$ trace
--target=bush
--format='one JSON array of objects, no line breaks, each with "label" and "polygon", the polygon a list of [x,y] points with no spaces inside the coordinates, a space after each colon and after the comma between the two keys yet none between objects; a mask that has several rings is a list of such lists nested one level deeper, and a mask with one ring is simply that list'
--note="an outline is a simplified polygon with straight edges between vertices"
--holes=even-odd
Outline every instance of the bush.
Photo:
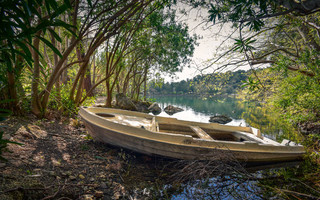
[{"label": "bush", "polygon": [[283,114],[284,118],[290,120],[294,123],[299,123],[307,121],[315,121],[319,120],[320,106],[319,102],[320,98],[320,86],[315,78],[310,77],[300,74],[295,73],[291,73],[291,75],[284,79],[280,82],[278,92],[274,94],[273,105]]}]

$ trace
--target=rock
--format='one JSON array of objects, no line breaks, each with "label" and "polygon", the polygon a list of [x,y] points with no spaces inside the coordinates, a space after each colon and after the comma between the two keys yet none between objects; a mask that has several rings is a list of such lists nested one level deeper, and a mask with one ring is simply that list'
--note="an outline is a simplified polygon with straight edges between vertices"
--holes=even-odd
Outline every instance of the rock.
[{"label": "rock", "polygon": [[229,117],[224,115],[214,115],[216,116],[211,116],[209,120],[209,122],[215,123],[224,124],[228,123],[232,121],[232,118]]},{"label": "rock", "polygon": [[136,102],[137,111],[141,112],[148,113],[150,112],[148,108],[149,108],[150,104],[147,102],[143,102],[137,101],[139,102]]},{"label": "rock", "polygon": [[172,115],[178,112],[180,112],[184,110],[181,108],[170,105],[168,106],[163,110],[167,113],[167,114]]},{"label": "rock", "polygon": [[118,192],[114,193],[113,199],[114,198],[116,200],[118,200],[123,196]]},{"label": "rock", "polygon": [[153,104],[148,107],[149,112],[150,111],[155,115],[156,115],[160,114],[162,110],[161,109],[159,105],[155,102]]},{"label": "rock", "polygon": [[101,191],[95,191],[95,192],[94,196],[98,198],[99,198],[103,197],[104,193]]},{"label": "rock", "polygon": [[117,106],[121,109],[136,111],[138,110],[136,106],[132,101],[132,100],[122,93],[120,93],[116,95],[116,106]]},{"label": "rock", "polygon": [[6,163],[0,163],[0,168],[2,168],[6,166]]},{"label": "rock", "polygon": [[100,187],[104,189],[108,188],[105,182],[102,182],[100,186]]},{"label": "rock", "polygon": [[78,176],[80,179],[85,179],[85,176],[81,174]]},{"label": "rock", "polygon": [[3,140],[11,140],[12,137],[8,134],[4,133],[2,137]]},{"label": "rock", "polygon": [[108,181],[108,182],[105,183],[110,187],[113,185],[112,181]]},{"label": "rock", "polygon": [[94,178],[89,178],[91,179],[88,181],[93,182],[96,180]]},{"label": "rock", "polygon": [[55,176],[57,174],[53,171],[50,171],[48,172],[50,176]]},{"label": "rock", "polygon": [[100,178],[103,180],[107,179],[105,178],[107,177],[103,174],[100,174],[99,177]]},{"label": "rock", "polygon": [[95,199],[93,195],[89,194],[84,194],[86,195],[83,195],[78,199],[83,200],[94,200]]}]

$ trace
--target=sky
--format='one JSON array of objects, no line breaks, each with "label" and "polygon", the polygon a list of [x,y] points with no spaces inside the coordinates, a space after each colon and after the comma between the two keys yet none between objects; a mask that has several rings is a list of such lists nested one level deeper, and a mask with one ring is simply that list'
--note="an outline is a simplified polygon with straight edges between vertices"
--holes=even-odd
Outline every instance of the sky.
[{"label": "sky", "polygon": [[[208,23],[204,23],[204,19],[207,19],[208,14],[207,10],[203,9],[193,9],[185,5],[179,4],[177,6],[178,10],[186,9],[186,15],[182,15],[177,12],[177,21],[185,22],[188,26],[190,35],[196,34],[202,37],[197,41],[199,45],[195,47],[194,55],[193,55],[190,68],[184,67],[183,71],[176,73],[176,78],[165,77],[165,82],[175,82],[183,80],[190,79],[199,74],[201,74],[199,68],[203,68],[208,66],[209,60],[213,60],[217,58],[216,54],[224,50],[221,48],[227,48],[228,44],[230,46],[233,41],[229,39],[228,41],[224,42],[229,34],[233,32],[229,25],[224,25],[222,29],[220,25],[215,25]],[[208,69],[201,73],[210,73],[219,67],[219,65],[214,65]],[[220,62],[220,66],[223,61],[222,59]],[[223,42],[222,46],[219,45]],[[236,35],[233,36],[236,37]]]}]

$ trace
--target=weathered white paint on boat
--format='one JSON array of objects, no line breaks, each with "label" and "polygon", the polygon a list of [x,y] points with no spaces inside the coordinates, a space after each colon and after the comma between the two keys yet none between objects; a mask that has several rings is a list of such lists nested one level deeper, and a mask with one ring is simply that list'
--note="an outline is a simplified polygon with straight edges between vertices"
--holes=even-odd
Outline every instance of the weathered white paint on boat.
[{"label": "weathered white paint on boat", "polygon": [[90,107],[81,107],[79,113],[88,131],[95,140],[121,147],[145,154],[152,154],[181,159],[215,160],[218,152],[221,158],[221,152],[226,155],[230,155],[239,160],[249,162],[270,162],[300,160],[305,152],[303,146],[299,145],[288,145],[279,143],[262,136],[259,130],[248,127],[240,127],[208,123],[192,122],[163,117],[155,116],[143,113],[117,109]]}]

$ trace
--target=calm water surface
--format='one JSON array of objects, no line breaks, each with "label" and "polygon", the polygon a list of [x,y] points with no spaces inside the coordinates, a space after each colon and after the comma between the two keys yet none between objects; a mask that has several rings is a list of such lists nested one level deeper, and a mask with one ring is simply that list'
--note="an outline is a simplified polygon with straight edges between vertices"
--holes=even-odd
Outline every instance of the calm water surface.
[{"label": "calm water surface", "polygon": [[232,121],[226,125],[241,126],[249,126],[254,127],[260,129],[263,134],[268,137],[275,140],[282,141],[282,139],[286,138],[285,133],[291,131],[284,127],[279,124],[277,118],[257,104],[253,103],[250,104],[241,102],[235,98],[215,99],[202,99],[198,97],[178,96],[158,96],[154,97],[149,97],[156,101],[163,110],[166,106],[171,105],[179,107],[184,109],[184,111],[171,115],[169,115],[163,111],[158,116],[171,117],[183,120],[202,122],[208,123],[211,115],[212,116],[219,114],[225,115],[231,117]]},{"label": "calm water surface", "polygon": [[233,125],[237,126],[241,125],[244,126],[246,125],[245,120],[241,117],[244,109],[239,107],[236,99],[230,98],[223,100],[204,100],[196,97],[176,96],[170,96],[166,97],[162,96],[163,97],[155,97],[156,101],[162,109],[169,105],[173,105],[184,109],[184,111],[174,114],[170,116],[166,112],[162,111],[159,115],[160,116],[168,117],[172,117],[183,120],[202,122],[209,122],[210,116],[218,114],[222,114],[231,117],[233,120],[227,125]]}]

